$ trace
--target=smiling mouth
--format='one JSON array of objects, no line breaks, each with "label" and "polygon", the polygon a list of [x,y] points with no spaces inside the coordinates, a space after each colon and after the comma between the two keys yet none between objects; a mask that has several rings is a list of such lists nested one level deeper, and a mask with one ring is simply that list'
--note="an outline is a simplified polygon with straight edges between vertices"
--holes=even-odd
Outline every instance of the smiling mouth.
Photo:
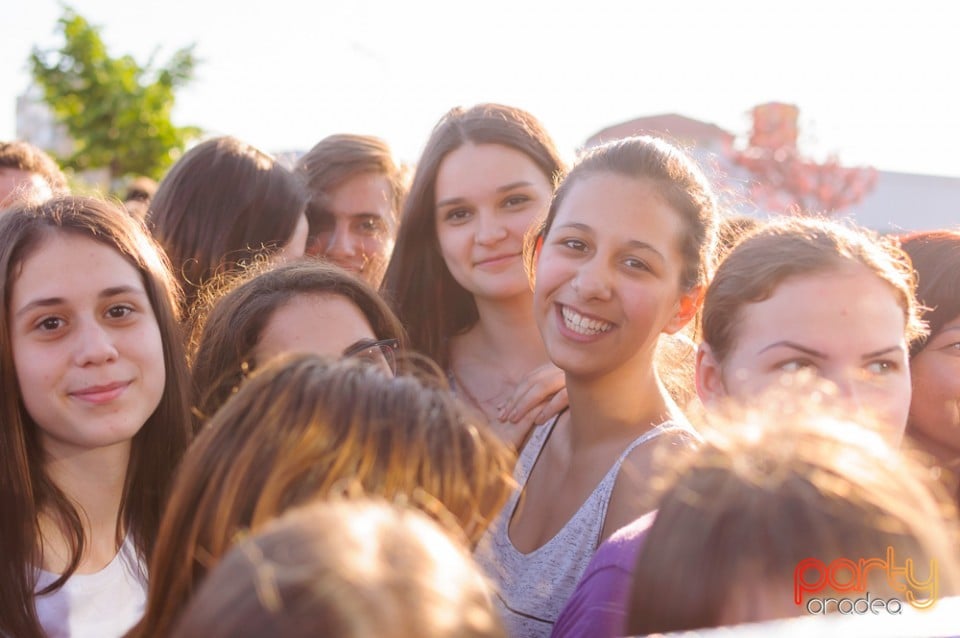
[{"label": "smiling mouth", "polygon": [[563,321],[566,328],[578,334],[585,336],[593,336],[609,332],[614,326],[614,324],[604,321],[587,317],[562,304],[560,307]]},{"label": "smiling mouth", "polygon": [[102,404],[112,401],[121,395],[131,383],[130,381],[126,381],[97,386],[92,386],[76,391],[69,393],[69,396],[88,403],[95,404]]}]

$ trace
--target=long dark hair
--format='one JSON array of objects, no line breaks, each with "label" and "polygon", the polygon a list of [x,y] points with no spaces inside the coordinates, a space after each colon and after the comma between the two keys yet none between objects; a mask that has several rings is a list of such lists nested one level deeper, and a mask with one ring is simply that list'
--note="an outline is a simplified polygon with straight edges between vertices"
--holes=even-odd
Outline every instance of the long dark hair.
[{"label": "long dark hair", "polygon": [[308,197],[306,187],[299,178],[269,155],[250,145],[231,137],[220,137],[199,144],[184,155],[163,178],[150,205],[149,220],[155,235],[168,254],[174,271],[185,291],[185,309],[191,307],[201,286],[215,274],[235,271],[241,263],[253,261],[256,256],[283,246],[288,242],[306,208]]},{"label": "long dark hair", "polygon": [[446,113],[435,127],[420,158],[404,207],[397,239],[381,290],[409,332],[413,348],[431,358],[445,369],[449,363],[448,338],[463,333],[478,321],[479,317],[474,297],[452,277],[440,252],[436,229],[435,202],[435,182],[441,163],[448,154],[464,144],[498,144],[521,152],[532,160],[553,183],[563,171],[564,164],[553,142],[539,121],[528,113],[517,108],[495,104],[480,104],[469,109],[455,108]]},{"label": "long dark hair", "polygon": [[162,337],[166,384],[158,407],[134,436],[117,523],[117,544],[123,531],[131,535],[141,558],[152,552],[172,471],[189,443],[188,381],[177,307],[178,289],[161,251],[142,225],[117,206],[95,199],[67,195],[36,205],[19,205],[0,216],[0,288],[4,305],[0,321],[0,509],[0,634],[26,638],[43,635],[34,606],[34,573],[42,563],[42,540],[38,517],[42,510],[53,513],[71,549],[67,568],[43,593],[59,589],[77,568],[87,542],[82,526],[83,514],[46,473],[36,425],[23,406],[13,359],[9,307],[14,283],[23,261],[38,250],[47,236],[65,233],[88,238],[118,251],[140,273]]}]

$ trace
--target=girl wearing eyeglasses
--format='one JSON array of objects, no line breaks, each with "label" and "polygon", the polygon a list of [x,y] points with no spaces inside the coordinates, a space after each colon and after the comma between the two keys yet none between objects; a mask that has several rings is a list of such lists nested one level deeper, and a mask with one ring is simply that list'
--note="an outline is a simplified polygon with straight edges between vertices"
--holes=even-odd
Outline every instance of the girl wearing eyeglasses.
[{"label": "girl wearing eyeglasses", "polygon": [[396,371],[396,354],[406,346],[405,332],[390,308],[366,282],[336,266],[312,261],[300,261],[250,273],[244,279],[225,286],[226,292],[215,298],[197,318],[191,340],[192,373],[197,394],[196,405],[203,419],[209,418],[236,389],[245,376],[274,356],[289,352],[310,352],[332,358],[357,357],[373,363],[392,376]]}]

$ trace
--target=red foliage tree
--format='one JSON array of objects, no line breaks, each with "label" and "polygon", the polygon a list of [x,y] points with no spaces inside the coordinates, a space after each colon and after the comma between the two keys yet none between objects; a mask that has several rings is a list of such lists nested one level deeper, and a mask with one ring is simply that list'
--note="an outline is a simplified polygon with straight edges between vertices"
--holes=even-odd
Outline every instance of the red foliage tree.
[{"label": "red foliage tree", "polygon": [[746,148],[732,151],[732,161],[748,170],[755,179],[751,186],[751,195],[758,206],[772,212],[802,214],[815,212],[834,213],[859,202],[875,187],[877,175],[875,169],[868,167],[844,167],[835,155],[831,155],[825,162],[819,163],[802,155],[797,146],[797,124],[799,109],[793,105],[777,103],[758,105],[752,110],[753,126]]}]

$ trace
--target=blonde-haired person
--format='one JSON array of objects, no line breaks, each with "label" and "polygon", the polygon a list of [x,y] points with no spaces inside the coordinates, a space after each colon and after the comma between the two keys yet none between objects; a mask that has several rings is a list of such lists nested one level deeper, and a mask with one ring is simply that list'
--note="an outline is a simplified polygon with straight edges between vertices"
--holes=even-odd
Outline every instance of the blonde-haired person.
[{"label": "blonde-haired person", "polygon": [[180,467],[150,564],[152,577],[145,617],[132,636],[167,636],[174,620],[206,574],[244,531],[253,531],[291,507],[317,500],[353,487],[388,499],[403,498],[435,516],[469,543],[476,541],[511,490],[512,454],[483,423],[477,422],[441,383],[409,376],[389,377],[376,367],[354,359],[332,362],[315,355],[302,354],[276,358],[258,370],[227,401],[198,436]]},{"label": "blonde-haired person", "polygon": [[704,443],[683,462],[674,461],[675,479],[669,480],[636,562],[626,633],[640,635],[755,622],[825,612],[851,613],[851,605],[868,594],[873,603],[868,614],[895,614],[906,606],[931,607],[939,597],[957,595],[960,582],[956,510],[922,466],[890,444],[885,424],[871,421],[862,413],[853,417],[844,403],[835,404],[823,393],[815,401],[802,401],[790,390],[789,396],[767,393],[754,409],[734,408],[713,418]]},{"label": "blonde-haired person", "polygon": [[405,169],[395,158],[387,142],[373,135],[335,134],[323,139],[297,161],[296,170],[305,180],[310,193],[307,215],[309,227],[306,254],[321,258],[356,274],[375,288],[380,285],[394,246],[406,187]]},{"label": "blonde-haired person", "polygon": [[230,550],[206,578],[171,634],[180,638],[259,638],[265,636],[308,638],[320,634],[333,638],[499,638],[506,637],[493,607],[492,590],[467,551],[434,522],[415,509],[377,499],[353,501],[336,500],[308,505],[288,512]]}]

